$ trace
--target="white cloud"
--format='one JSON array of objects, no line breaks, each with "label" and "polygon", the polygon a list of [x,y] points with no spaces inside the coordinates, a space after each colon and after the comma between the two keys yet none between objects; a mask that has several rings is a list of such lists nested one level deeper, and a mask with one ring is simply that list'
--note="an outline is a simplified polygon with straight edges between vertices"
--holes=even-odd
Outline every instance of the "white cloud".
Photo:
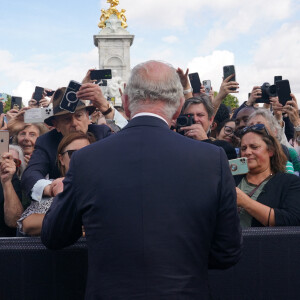
[{"label": "white cloud", "polygon": [[177,37],[173,35],[169,36],[167,36],[162,38],[162,41],[167,43],[171,44],[175,43],[179,41],[178,37]]},{"label": "white cloud", "polygon": [[71,79],[78,81],[81,81],[89,68],[98,68],[98,49],[96,48],[87,53],[66,53],[55,56],[49,55],[40,55],[32,57],[28,62],[14,60],[14,57],[7,51],[0,51],[0,68],[1,76],[6,76],[7,80],[9,80],[12,87],[9,91],[5,90],[6,86],[2,87],[3,91],[12,94],[23,97],[24,103],[27,103],[34,91],[34,86],[40,86],[55,89],[62,86],[66,86]]},{"label": "white cloud", "polygon": [[200,77],[201,81],[206,80],[211,80],[212,86],[215,91],[218,91],[222,81],[223,73],[223,66],[230,65],[234,64],[234,53],[227,51],[214,51],[211,55],[200,57],[196,57],[188,63],[189,72],[191,73],[198,72]]}]

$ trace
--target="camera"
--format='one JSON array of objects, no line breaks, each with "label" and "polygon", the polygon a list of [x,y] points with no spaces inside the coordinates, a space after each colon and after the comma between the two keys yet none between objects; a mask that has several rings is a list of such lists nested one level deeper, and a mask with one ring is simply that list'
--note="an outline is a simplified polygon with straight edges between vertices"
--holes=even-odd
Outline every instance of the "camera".
[{"label": "camera", "polygon": [[67,110],[72,113],[74,113],[78,104],[79,100],[76,95],[76,94],[79,90],[81,86],[81,84],[75,81],[71,80],[65,92],[62,100],[60,104],[60,108],[66,110]]},{"label": "camera", "polygon": [[190,126],[195,123],[194,118],[195,117],[191,114],[181,114],[177,119],[177,129],[178,129],[182,127]]},{"label": "camera", "polygon": [[261,86],[261,98],[256,99],[256,103],[270,103],[269,98],[272,97],[276,97],[277,95],[276,85],[270,85],[270,83],[266,82]]},{"label": "camera", "polygon": [[43,108],[33,108],[25,111],[24,118],[24,122],[27,123],[43,123],[45,119],[52,116],[53,114],[53,110],[50,108],[47,107]]}]

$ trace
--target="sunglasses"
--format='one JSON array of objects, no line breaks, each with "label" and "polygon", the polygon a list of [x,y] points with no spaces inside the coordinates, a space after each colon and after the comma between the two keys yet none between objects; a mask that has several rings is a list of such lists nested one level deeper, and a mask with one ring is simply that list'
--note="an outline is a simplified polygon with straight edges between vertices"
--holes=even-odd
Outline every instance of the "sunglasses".
[{"label": "sunglasses", "polygon": [[64,152],[60,154],[63,155],[66,153],[68,154],[69,159],[71,159],[72,154],[76,151],[78,150],[67,150]]},{"label": "sunglasses", "polygon": [[270,135],[267,129],[264,124],[256,124],[254,125],[253,125],[245,127],[241,130],[241,134],[242,136],[247,133],[250,132],[262,133],[266,133],[267,137],[268,136]]}]

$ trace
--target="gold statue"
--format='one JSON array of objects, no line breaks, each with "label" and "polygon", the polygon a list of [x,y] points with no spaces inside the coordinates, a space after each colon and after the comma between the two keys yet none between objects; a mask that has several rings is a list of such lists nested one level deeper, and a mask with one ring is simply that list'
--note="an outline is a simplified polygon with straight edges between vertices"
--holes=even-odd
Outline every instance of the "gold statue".
[{"label": "gold statue", "polygon": [[127,28],[128,26],[126,22],[127,20],[125,14],[126,10],[124,9],[123,9],[119,12],[117,8],[115,7],[119,4],[119,0],[107,0],[107,3],[110,3],[110,8],[107,10],[101,9],[102,15],[101,13],[100,22],[98,25],[99,28],[105,28],[106,26],[106,20],[108,20],[111,15],[116,15],[121,21],[121,25],[123,28]]}]

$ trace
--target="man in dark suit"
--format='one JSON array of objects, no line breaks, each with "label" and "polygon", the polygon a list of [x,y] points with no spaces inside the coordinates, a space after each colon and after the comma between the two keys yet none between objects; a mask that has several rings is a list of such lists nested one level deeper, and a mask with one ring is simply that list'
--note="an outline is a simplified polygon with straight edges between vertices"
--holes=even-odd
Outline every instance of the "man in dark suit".
[{"label": "man in dark suit", "polygon": [[44,219],[41,238],[44,244],[51,249],[59,249],[75,242],[82,235],[82,224],[85,229],[89,256],[88,279],[85,299],[207,299],[209,294],[207,283],[208,279],[208,267],[217,268],[226,268],[235,264],[241,256],[241,234],[237,212],[235,187],[224,151],[218,147],[181,136],[169,129],[172,119],[177,118],[184,100],[182,87],[175,69],[161,62],[150,61],[134,67],[123,97],[124,111],[131,119],[128,125],[119,133],[85,148],[73,154],[69,171],[64,181],[64,191],[56,197]]}]

